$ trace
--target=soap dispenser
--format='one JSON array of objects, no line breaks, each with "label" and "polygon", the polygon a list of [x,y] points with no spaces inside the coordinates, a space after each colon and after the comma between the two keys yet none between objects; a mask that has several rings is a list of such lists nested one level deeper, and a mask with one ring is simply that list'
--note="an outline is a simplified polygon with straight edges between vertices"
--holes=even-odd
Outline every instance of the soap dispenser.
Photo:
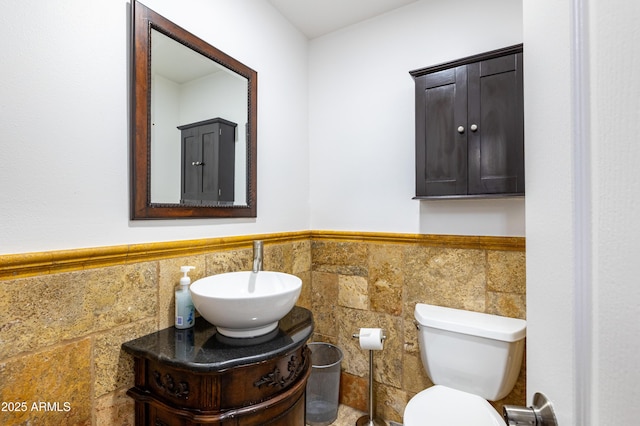
[{"label": "soap dispenser", "polygon": [[179,329],[186,329],[191,327],[194,325],[195,317],[195,310],[189,289],[189,287],[191,280],[187,273],[191,270],[196,268],[192,266],[182,266],[180,269],[183,275],[180,279],[180,283],[175,292],[175,327]]}]

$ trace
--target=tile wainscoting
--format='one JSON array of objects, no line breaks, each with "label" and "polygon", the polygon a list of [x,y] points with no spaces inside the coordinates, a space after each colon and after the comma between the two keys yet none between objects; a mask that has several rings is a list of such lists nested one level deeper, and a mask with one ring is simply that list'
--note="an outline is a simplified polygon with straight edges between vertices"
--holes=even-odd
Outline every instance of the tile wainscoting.
[{"label": "tile wainscoting", "polygon": [[[399,422],[408,398],[430,385],[420,363],[413,317],[414,303],[421,302],[525,318],[525,240],[517,237],[480,237],[317,231],[298,232],[144,244],[50,252],[0,255],[0,277],[3,295],[0,299],[0,402],[26,402],[27,410],[0,412],[0,424],[46,424],[133,425],[133,402],[124,394],[133,383],[133,360],[120,350],[120,343],[173,325],[173,290],[180,277],[180,265],[195,265],[194,279],[217,273],[250,269],[252,260],[252,240],[260,239],[265,242],[264,269],[293,273],[303,279],[303,291],[298,304],[312,310],[316,323],[314,340],[333,342],[343,350],[341,402],[362,411],[367,409],[368,355],[351,336],[360,327],[384,327],[389,337],[382,352],[375,354],[375,381],[376,409],[381,417]],[[525,404],[525,366],[512,394],[495,404]]]}]

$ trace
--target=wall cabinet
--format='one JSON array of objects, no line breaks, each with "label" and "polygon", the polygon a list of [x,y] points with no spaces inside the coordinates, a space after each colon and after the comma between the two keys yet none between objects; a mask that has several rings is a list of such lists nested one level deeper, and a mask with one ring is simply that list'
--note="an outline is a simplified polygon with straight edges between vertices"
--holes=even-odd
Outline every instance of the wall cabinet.
[{"label": "wall cabinet", "polygon": [[522,45],[517,45],[410,72],[415,81],[416,169],[416,198],[456,198],[524,195],[524,137]]},{"label": "wall cabinet", "polygon": [[181,204],[232,205],[234,201],[235,145],[235,137],[236,123],[220,118],[210,119],[177,127],[181,131],[182,161]]}]

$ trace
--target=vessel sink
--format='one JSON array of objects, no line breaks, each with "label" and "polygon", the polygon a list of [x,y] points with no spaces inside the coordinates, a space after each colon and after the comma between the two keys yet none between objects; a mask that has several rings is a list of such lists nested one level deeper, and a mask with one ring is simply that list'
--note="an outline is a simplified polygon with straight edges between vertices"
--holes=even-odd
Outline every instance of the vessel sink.
[{"label": "vessel sink", "polygon": [[214,275],[197,280],[191,284],[190,289],[194,306],[204,319],[216,326],[218,332],[225,336],[235,338],[250,338],[264,335],[278,328],[278,321],[286,315],[294,306],[300,294],[302,285],[301,279],[293,275],[271,271],[242,271]]}]

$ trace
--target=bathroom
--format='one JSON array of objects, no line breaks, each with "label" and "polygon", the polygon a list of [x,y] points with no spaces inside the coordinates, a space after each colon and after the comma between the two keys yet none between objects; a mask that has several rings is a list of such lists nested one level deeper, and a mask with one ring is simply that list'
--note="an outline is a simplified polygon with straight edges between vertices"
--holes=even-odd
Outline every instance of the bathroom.
[{"label": "bathroom", "polygon": [[[317,310],[318,331],[329,341],[350,330],[332,330],[320,310],[340,288],[354,289],[342,302],[372,318],[382,312],[397,323],[406,322],[406,299],[399,300],[398,283],[410,280],[407,262],[423,268],[426,258],[456,265],[444,270],[473,278],[459,295],[456,278],[447,275],[448,287],[434,296],[470,309],[489,309],[497,303],[510,315],[527,318],[526,396],[519,403],[530,404],[534,392],[545,392],[555,404],[560,424],[630,424],[638,417],[636,375],[628,373],[640,345],[635,313],[640,296],[634,279],[640,272],[633,243],[640,231],[633,215],[639,172],[632,162],[639,150],[632,138],[638,107],[638,82],[609,79],[612,67],[637,67],[623,75],[637,75],[638,6],[629,2],[589,2],[589,8],[552,1],[418,1],[375,18],[309,41],[266,1],[173,2],[150,0],[144,3],[258,70],[258,213],[255,219],[129,221],[128,2],[98,1],[30,1],[6,5],[0,18],[3,35],[2,100],[0,181],[4,182],[0,226],[0,263],[3,291],[0,301],[0,401],[49,402],[50,411],[0,412],[3,424],[14,418],[73,424],[115,424],[131,415],[131,400],[123,394],[131,380],[131,361],[119,352],[121,342],[172,325],[171,296],[184,260],[197,266],[195,276],[250,267],[252,239],[266,240],[265,268],[300,274],[306,287],[300,304]],[[526,199],[428,202],[413,200],[413,84],[408,70],[522,42],[525,46],[525,82],[527,195]],[[393,420],[405,395],[416,390],[393,382],[419,366],[386,364],[391,370],[378,369],[395,393],[378,397]],[[413,361],[409,337],[395,334],[386,349],[403,351],[405,363]],[[358,387],[365,361],[363,353],[344,377]],[[576,68],[571,59],[587,48],[591,62]],[[589,142],[591,157],[584,157],[572,143],[577,139]],[[526,241],[526,296],[523,287],[524,237]],[[212,15],[226,17],[216,26],[203,17]],[[574,123],[588,116],[588,131]],[[588,26],[573,25],[588,14]],[[577,31],[587,45],[572,42]],[[385,277],[378,289],[372,276]],[[370,261],[389,270],[369,269]],[[576,100],[575,90],[591,97]],[[363,290],[372,299],[362,302]]]}]

